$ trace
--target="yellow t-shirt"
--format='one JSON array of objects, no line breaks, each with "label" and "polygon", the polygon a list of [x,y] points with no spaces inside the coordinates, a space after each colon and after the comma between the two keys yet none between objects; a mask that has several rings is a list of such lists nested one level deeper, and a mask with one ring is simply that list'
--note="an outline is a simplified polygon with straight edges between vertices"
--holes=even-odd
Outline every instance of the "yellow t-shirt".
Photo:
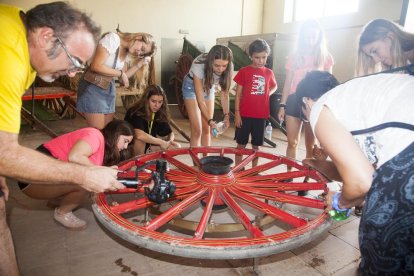
[{"label": "yellow t-shirt", "polygon": [[19,134],[20,126],[20,113],[22,102],[21,97],[34,81],[36,74],[30,63],[28,44],[26,36],[26,30],[20,16],[20,9],[10,6],[0,4],[0,131]]}]

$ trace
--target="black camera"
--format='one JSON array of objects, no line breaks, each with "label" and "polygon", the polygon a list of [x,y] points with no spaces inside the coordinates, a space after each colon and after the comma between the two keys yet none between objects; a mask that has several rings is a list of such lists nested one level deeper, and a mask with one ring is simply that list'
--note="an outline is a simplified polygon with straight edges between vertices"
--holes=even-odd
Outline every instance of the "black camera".
[{"label": "black camera", "polygon": [[176,187],[174,183],[170,181],[166,180],[165,175],[168,169],[167,162],[161,158],[157,160],[148,162],[143,165],[136,168],[136,175],[134,179],[118,179],[122,184],[129,188],[138,188],[138,172],[146,168],[147,166],[155,164],[156,166],[156,170],[151,172],[151,175],[154,182],[154,185],[152,189],[145,187],[145,194],[150,201],[160,204],[165,202],[176,192]]},{"label": "black camera", "polygon": [[171,196],[175,193],[176,187],[174,183],[165,179],[165,174],[167,171],[167,162],[164,160],[156,160],[156,171],[151,173],[154,183],[154,187],[150,190],[147,186],[145,189],[145,193],[148,199],[153,202],[160,204],[166,202],[170,196]]}]

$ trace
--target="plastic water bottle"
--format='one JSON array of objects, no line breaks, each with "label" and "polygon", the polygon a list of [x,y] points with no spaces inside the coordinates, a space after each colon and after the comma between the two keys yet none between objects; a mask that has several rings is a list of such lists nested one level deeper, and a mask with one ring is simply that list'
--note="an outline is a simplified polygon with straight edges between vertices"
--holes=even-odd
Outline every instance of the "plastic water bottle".
[{"label": "plastic water bottle", "polygon": [[216,137],[224,132],[226,129],[225,123],[223,121],[216,123],[216,128],[213,128],[212,130],[214,138],[215,137]]},{"label": "plastic water bottle", "polygon": [[347,209],[349,210],[343,211],[331,210],[328,212],[332,219],[337,220],[335,221],[340,221],[345,220],[349,217],[351,209]]},{"label": "plastic water bottle", "polygon": [[271,141],[272,137],[272,127],[270,122],[269,121],[265,129],[265,138]]}]

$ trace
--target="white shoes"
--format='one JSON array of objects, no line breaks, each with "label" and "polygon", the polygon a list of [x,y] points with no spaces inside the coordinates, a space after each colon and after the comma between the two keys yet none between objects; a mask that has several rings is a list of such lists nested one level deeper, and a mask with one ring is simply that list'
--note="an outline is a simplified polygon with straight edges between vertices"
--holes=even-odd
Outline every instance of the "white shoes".
[{"label": "white shoes", "polygon": [[62,215],[57,207],[54,212],[54,219],[65,227],[70,230],[81,230],[86,229],[87,225],[86,221],[82,220],[77,217],[71,212]]}]

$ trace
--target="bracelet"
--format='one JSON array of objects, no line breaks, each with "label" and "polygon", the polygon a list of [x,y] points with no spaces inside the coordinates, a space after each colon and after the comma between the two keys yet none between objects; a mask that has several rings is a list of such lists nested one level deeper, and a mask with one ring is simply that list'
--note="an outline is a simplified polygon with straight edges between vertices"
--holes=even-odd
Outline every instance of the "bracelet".
[{"label": "bracelet", "polygon": [[338,193],[335,193],[332,199],[332,209],[333,209],[337,211],[347,211],[350,209],[346,208],[339,208],[339,198],[341,194],[342,193],[336,192]]},{"label": "bracelet", "polygon": [[286,104],[282,103],[278,106],[281,108],[284,107],[282,108],[286,108]]},{"label": "bracelet", "polygon": [[224,113],[223,116],[223,118],[230,115],[229,113]]},{"label": "bracelet", "polygon": [[209,126],[211,122],[215,120],[212,119],[210,119],[208,120],[208,124]]}]

